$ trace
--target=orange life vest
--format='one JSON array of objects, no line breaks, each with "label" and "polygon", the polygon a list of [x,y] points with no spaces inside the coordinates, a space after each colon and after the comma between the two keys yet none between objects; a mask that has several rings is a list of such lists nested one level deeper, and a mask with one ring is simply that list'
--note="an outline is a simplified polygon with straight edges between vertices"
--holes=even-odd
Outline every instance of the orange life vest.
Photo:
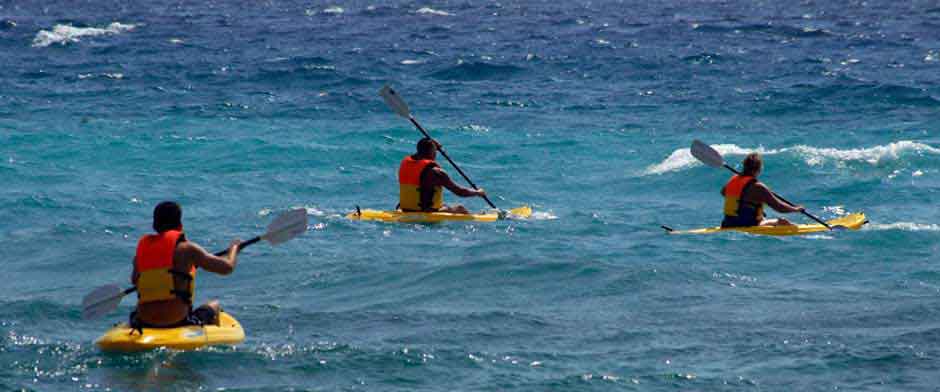
[{"label": "orange life vest", "polygon": [[[416,160],[410,156],[406,156],[401,162],[398,174],[400,193],[399,208],[404,211],[435,211],[439,209],[443,206],[443,188],[440,186],[436,186],[430,189],[421,185],[421,178],[423,173],[427,168],[437,167],[437,163],[430,159]],[[422,197],[425,192],[433,192],[430,196],[430,205],[422,201],[429,199]]]},{"label": "orange life vest", "polygon": [[[181,230],[169,230],[162,233],[145,235],[140,238],[136,251],[135,262],[136,269],[139,275],[137,282],[138,304],[167,300],[178,298],[188,304],[192,303],[195,286],[196,267],[194,266],[187,272],[173,270],[174,265],[173,258],[177,244],[186,240]],[[188,281],[184,289],[178,289],[174,278],[178,278]]]},{"label": "orange life vest", "polygon": [[755,226],[760,224],[764,217],[762,203],[755,203],[742,200],[743,195],[751,185],[758,181],[752,176],[736,175],[729,180],[724,189],[724,212],[725,218],[721,226],[728,227]]}]

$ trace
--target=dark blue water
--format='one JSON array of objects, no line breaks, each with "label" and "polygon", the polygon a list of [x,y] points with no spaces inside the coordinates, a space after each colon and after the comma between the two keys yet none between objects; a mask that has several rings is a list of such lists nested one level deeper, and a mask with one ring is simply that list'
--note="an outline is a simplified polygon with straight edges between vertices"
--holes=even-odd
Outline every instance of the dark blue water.
[{"label": "dark blue water", "polygon": [[[940,252],[940,6],[929,1],[773,2],[345,2],[4,2],[0,4],[0,222],[3,271],[0,281],[0,390],[666,390],[935,390],[938,384]],[[217,298],[246,328],[247,340],[236,348],[121,355],[101,353],[92,342],[131,309],[131,299],[104,320],[81,320],[80,298],[99,285],[127,282],[136,238],[149,230],[152,207],[165,198],[183,203],[188,237],[212,249],[261,233],[276,213],[296,206],[308,209],[313,226],[304,236],[277,247],[261,245],[246,250],[233,276],[199,276],[197,298]],[[534,218],[485,224],[397,225],[349,221],[342,216],[357,206],[381,209],[396,205],[396,165],[421,135],[386,107],[376,92],[386,83],[396,87],[416,116],[502,209],[530,204]],[[754,149],[765,153],[764,180],[780,193],[826,219],[861,210],[872,220],[863,231],[785,238],[742,235],[666,236],[658,225],[692,228],[718,224],[725,171],[700,166],[687,150],[695,137],[711,143],[734,164]],[[474,211],[487,207],[478,198],[464,201]]]}]

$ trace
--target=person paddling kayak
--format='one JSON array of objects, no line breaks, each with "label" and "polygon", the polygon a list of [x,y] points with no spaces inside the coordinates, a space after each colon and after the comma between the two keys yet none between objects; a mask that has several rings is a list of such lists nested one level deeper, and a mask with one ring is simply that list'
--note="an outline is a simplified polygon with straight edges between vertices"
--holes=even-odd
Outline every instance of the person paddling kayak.
[{"label": "person paddling kayak", "polygon": [[153,228],[157,233],[142,236],[139,241],[133,263],[132,283],[136,286],[138,294],[137,308],[130,314],[130,326],[135,329],[148,328],[165,328],[192,325],[218,324],[220,305],[215,299],[193,310],[192,305],[194,296],[196,271],[198,267],[224,276],[233,272],[237,263],[237,255],[241,240],[233,240],[224,257],[215,256],[193,242],[187,240],[182,230],[182,209],[176,202],[166,201],[156,205],[153,214]]},{"label": "person paddling kayak", "polygon": [[439,145],[434,139],[424,138],[417,143],[416,153],[405,157],[400,164],[398,175],[400,191],[399,209],[406,212],[446,212],[464,214],[470,213],[464,206],[458,204],[451,206],[445,205],[443,201],[443,188],[447,188],[451,192],[460,197],[484,197],[487,193],[482,189],[476,190],[459,186],[453,182],[444,170],[435,161]]},{"label": "person paddling kayak", "polygon": [[724,208],[724,218],[720,227],[775,226],[791,225],[792,223],[783,218],[775,219],[764,219],[763,207],[764,203],[780,213],[804,212],[804,207],[797,205],[792,205],[777,198],[768,187],[757,179],[762,170],[763,164],[761,155],[757,153],[750,153],[743,159],[741,175],[734,175],[722,189],[721,194],[725,197]]}]

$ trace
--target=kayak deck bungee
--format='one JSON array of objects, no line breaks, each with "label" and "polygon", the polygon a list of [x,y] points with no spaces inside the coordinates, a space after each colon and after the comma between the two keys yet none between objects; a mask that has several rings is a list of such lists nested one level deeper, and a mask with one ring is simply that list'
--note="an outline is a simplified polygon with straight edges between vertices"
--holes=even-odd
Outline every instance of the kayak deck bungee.
[{"label": "kayak deck bungee", "polygon": [[143,328],[143,333],[132,329],[125,323],[119,324],[110,329],[96,341],[96,345],[103,351],[116,352],[135,352],[151,350],[162,347],[181,350],[190,350],[213,345],[233,345],[242,342],[245,338],[244,330],[238,321],[226,312],[220,312],[219,319],[219,325],[195,326],[188,326],[172,328]]},{"label": "kayak deck bungee", "polygon": [[[450,221],[467,221],[490,222],[500,219],[500,215],[496,212],[488,212],[472,214],[464,214],[441,212],[406,212],[398,210],[383,210],[360,209],[356,211],[348,214],[347,218],[351,220],[369,220],[389,222],[422,223],[432,223]],[[511,217],[527,218],[532,215],[532,210],[527,205],[507,211]]]},{"label": "kayak deck bungee", "polygon": [[[805,224],[781,226],[759,226],[727,228],[716,227],[690,230],[677,230],[664,226],[662,227],[670,234],[709,234],[732,231],[743,232],[753,234],[779,236],[785,236],[800,235],[823,232],[827,232],[830,230],[821,224]],[[826,222],[831,226],[838,229],[845,228],[853,230],[858,230],[868,222],[865,215],[861,213],[854,213],[831,220]]]}]

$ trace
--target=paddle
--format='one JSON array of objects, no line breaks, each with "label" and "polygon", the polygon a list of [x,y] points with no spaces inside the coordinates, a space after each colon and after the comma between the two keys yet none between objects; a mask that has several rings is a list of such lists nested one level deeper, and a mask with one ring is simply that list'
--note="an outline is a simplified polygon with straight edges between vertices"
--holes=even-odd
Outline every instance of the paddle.
[{"label": "paddle", "polygon": [[[307,230],[308,217],[305,209],[295,209],[280,214],[268,225],[266,233],[243,242],[239,245],[238,252],[251,245],[261,240],[267,241],[272,245],[277,245],[294,238]],[[115,284],[109,284],[96,289],[84,297],[82,315],[83,319],[93,319],[102,317],[117,308],[123,298],[137,290],[135,286],[125,289]],[[228,249],[215,253],[216,256],[222,256],[228,253]]]},{"label": "paddle", "polygon": [[[419,124],[411,113],[408,106],[403,100],[390,86],[386,85],[381,89],[379,93],[383,98],[387,105],[400,116],[407,119],[427,138],[432,139],[428,132]],[[458,172],[475,190],[479,189],[472,181],[447,154],[443,147],[438,142],[438,150]],[[499,210],[501,217],[506,212],[498,209],[485,194],[482,198],[493,208]]]},{"label": "paddle", "polygon": [[[723,167],[738,175],[742,174],[727,164],[720,153],[705,143],[698,140],[693,140],[691,148],[691,154],[697,159],[706,165],[712,167]],[[802,213],[830,230],[839,229],[847,229],[847,227],[840,225],[832,226],[813,215],[803,210]],[[773,195],[788,204],[795,205],[778,194],[772,191]]]}]

